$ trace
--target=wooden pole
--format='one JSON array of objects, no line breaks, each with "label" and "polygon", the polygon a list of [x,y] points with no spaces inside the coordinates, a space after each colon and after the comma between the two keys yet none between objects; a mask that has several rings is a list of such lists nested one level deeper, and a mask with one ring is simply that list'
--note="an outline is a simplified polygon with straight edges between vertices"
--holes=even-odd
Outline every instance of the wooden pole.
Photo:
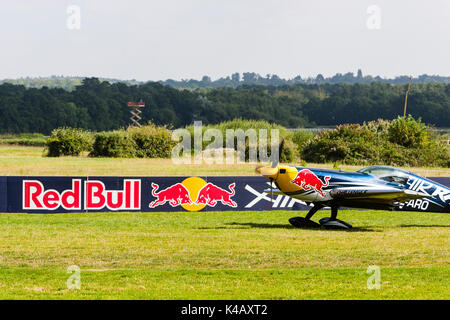
[{"label": "wooden pole", "polygon": [[408,88],[405,95],[404,113],[403,115],[404,119],[406,116],[407,104],[407,100],[411,85],[412,77],[410,77],[410,82],[409,80]]}]

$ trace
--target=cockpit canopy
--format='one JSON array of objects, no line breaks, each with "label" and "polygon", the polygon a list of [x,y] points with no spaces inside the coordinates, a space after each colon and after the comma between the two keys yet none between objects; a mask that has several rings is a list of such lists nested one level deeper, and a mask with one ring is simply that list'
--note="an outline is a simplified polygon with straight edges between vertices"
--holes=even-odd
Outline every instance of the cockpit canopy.
[{"label": "cockpit canopy", "polygon": [[410,172],[396,168],[387,166],[369,166],[361,169],[356,172],[368,174],[385,181],[398,184],[404,186],[407,182],[409,178]]}]

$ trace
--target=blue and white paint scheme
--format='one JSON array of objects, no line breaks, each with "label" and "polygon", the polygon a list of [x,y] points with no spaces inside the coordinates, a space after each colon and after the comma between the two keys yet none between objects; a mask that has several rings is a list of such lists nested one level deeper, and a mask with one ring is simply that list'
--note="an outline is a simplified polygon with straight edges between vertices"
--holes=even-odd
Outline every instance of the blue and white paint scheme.
[{"label": "blue and white paint scheme", "polygon": [[277,163],[271,166],[260,167],[255,170],[272,181],[277,188],[265,191],[272,194],[284,194],[313,205],[313,207],[304,218],[297,217],[290,219],[291,224],[298,227],[316,227],[317,223],[310,220],[317,210],[326,207],[331,207],[331,217],[321,222],[322,225],[333,227],[343,227],[347,228],[352,227],[336,218],[338,208],[361,208],[385,210],[417,211],[426,212],[450,212],[450,189],[436,182],[417,175],[411,172],[388,166],[371,166],[363,168],[355,172],[279,165]]}]

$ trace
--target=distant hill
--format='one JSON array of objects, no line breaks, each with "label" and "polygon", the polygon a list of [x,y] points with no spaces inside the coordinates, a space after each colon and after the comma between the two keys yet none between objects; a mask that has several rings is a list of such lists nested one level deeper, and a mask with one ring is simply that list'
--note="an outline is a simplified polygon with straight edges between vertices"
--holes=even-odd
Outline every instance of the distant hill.
[{"label": "distant hill", "polygon": [[[374,82],[396,84],[404,84],[409,83],[410,77],[405,75],[396,77],[392,79],[388,79],[377,76],[363,75],[361,70],[358,70],[356,75],[350,72],[344,74],[338,73],[331,77],[327,78],[320,74],[315,77],[303,78],[299,75],[291,79],[285,79],[281,78],[275,74],[269,74],[262,76],[256,73],[248,72],[241,74],[236,72],[230,76],[213,81],[209,76],[205,76],[200,80],[189,79],[178,81],[170,79],[163,81],[158,81],[162,84],[167,85],[177,88],[184,88],[188,89],[203,88],[235,87],[243,85],[255,85],[280,86],[302,84],[311,84],[313,85],[345,83],[350,84],[362,83],[369,84]],[[450,83],[450,77],[446,77],[437,75],[428,75],[424,74],[412,79],[412,83]]]},{"label": "distant hill", "polygon": [[[213,88],[247,86],[259,85],[266,86],[281,86],[301,84],[313,85],[345,83],[350,84],[362,83],[369,84],[373,82],[396,84],[407,84],[410,80],[409,76],[404,75],[393,78],[383,78],[379,76],[363,75],[362,71],[358,70],[356,74],[349,72],[344,74],[338,73],[331,77],[325,77],[320,74],[314,77],[303,78],[299,75],[291,79],[285,79],[281,78],[275,74],[268,74],[264,76],[254,72],[235,73],[230,76],[224,77],[213,81],[209,76],[203,76],[201,80],[189,79],[176,80],[170,79],[158,81],[159,83],[180,89]],[[85,77],[78,77],[52,76],[48,77],[9,79],[0,80],[0,84],[7,83],[19,85],[23,85],[28,88],[41,88],[45,86],[52,88],[62,88],[69,91],[74,90],[76,86],[81,85],[82,81]],[[412,83],[450,83],[450,77],[423,74],[417,77],[412,78]],[[145,82],[134,80],[124,80],[108,78],[99,78],[100,81],[106,81],[112,84],[119,82],[131,85],[137,85],[144,84]]]},{"label": "distant hill", "polygon": [[[80,86],[82,82],[86,77],[56,76],[49,77],[30,77],[14,79],[8,79],[0,80],[0,84],[7,83],[17,85],[22,85],[28,88],[35,88],[39,89],[45,86],[49,88],[61,88],[69,91],[73,91],[76,86]],[[106,81],[110,83],[124,83],[130,85],[136,85],[144,83],[136,80],[124,80],[108,78],[99,78],[100,81]]]}]

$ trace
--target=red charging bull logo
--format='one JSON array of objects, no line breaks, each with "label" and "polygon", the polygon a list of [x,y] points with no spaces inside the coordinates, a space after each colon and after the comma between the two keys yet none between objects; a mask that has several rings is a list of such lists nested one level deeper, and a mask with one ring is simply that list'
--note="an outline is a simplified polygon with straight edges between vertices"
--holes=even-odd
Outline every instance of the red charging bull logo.
[{"label": "red charging bull logo", "polygon": [[158,199],[150,203],[149,207],[153,208],[160,205],[164,205],[167,201],[173,207],[175,207],[184,204],[191,204],[193,203],[190,197],[188,189],[180,183],[178,183],[163,190],[156,192],[159,188],[159,184],[152,183],[152,195]]},{"label": "red charging bull logo", "polygon": [[167,203],[173,207],[181,206],[188,211],[198,211],[207,206],[214,207],[220,202],[224,205],[232,207],[237,207],[237,203],[231,199],[235,194],[235,183],[229,184],[228,187],[229,191],[219,187],[212,183],[208,183],[204,180],[198,177],[190,177],[181,182],[168,187],[158,192],[159,188],[158,184],[152,182],[152,194],[156,199],[149,204],[150,209]]},{"label": "red charging bull logo", "polygon": [[[140,198],[141,180],[126,179],[122,190],[107,190],[103,182],[95,180],[89,180],[84,182],[84,204],[83,208],[86,210],[100,210],[106,207],[111,210],[140,210]],[[82,210],[82,184],[80,179],[72,179],[72,189],[65,190],[60,193],[57,190],[51,189],[46,190],[41,182],[37,180],[23,180],[22,207],[25,210],[55,210],[61,207],[67,210]]]},{"label": "red charging bull logo", "polygon": [[234,188],[236,183],[233,183],[228,186],[229,192],[211,183],[207,183],[200,191],[198,195],[197,199],[195,203],[198,204],[205,204],[212,207],[216,205],[219,200],[222,204],[233,207],[237,207],[237,203],[230,199],[235,193]]},{"label": "red charging bull logo", "polygon": [[329,185],[330,176],[324,176],[325,183],[322,182],[318,176],[311,171],[307,169],[303,169],[297,173],[296,177],[290,182],[299,186],[306,191],[312,188],[315,192],[320,194],[323,198],[325,196],[322,188]]}]

